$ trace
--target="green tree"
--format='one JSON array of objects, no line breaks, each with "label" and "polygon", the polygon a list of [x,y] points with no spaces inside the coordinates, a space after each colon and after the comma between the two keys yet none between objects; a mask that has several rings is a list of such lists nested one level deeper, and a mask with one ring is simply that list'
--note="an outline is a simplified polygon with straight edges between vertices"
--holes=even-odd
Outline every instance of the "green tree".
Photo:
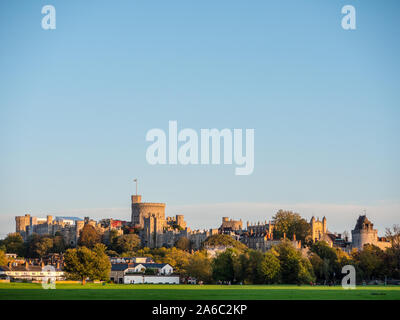
[{"label": "green tree", "polygon": [[371,244],[366,244],[363,249],[355,254],[355,259],[358,266],[362,271],[365,279],[382,278],[384,274],[384,252],[378,247]]},{"label": "green tree", "polygon": [[7,237],[2,241],[2,245],[6,248],[6,252],[9,253],[15,253],[20,256],[24,256],[25,254],[25,247],[24,242],[22,236],[18,233],[11,233],[7,235]]},{"label": "green tree", "polygon": [[119,253],[130,252],[131,252],[138,248],[140,244],[140,238],[135,234],[124,234],[116,238],[114,238],[112,249]]},{"label": "green tree", "polygon": [[274,237],[278,239],[284,237],[284,233],[288,238],[292,239],[293,235],[295,234],[297,240],[301,240],[303,244],[304,244],[311,231],[311,228],[308,222],[304,219],[297,213],[293,213],[292,211],[287,211],[279,210],[273,218],[274,226]]},{"label": "green tree", "polygon": [[108,280],[111,266],[108,256],[105,253],[106,247],[102,244],[95,244],[92,250],[84,246],[67,250],[64,256],[64,269],[70,279],[81,279],[83,286],[86,282],[87,277],[92,280]]},{"label": "green tree", "polygon": [[338,251],[334,248],[330,247],[325,241],[320,241],[313,243],[310,247],[310,251],[319,257],[322,260],[320,261],[314,256],[311,262],[313,266],[314,270],[318,276],[318,279],[323,280],[333,280],[336,276],[341,277],[341,268],[338,259]]},{"label": "green tree", "polygon": [[65,241],[63,236],[61,234],[57,233],[56,234],[53,239],[53,246],[51,251],[54,253],[62,253],[65,251],[66,247]]},{"label": "green tree", "polygon": [[101,241],[101,237],[100,235],[95,228],[95,227],[89,224],[86,224],[80,232],[80,236],[78,240],[78,245],[80,246],[84,246],[88,248],[92,248]]},{"label": "green tree", "polygon": [[265,253],[264,258],[260,266],[260,270],[263,276],[265,283],[271,284],[274,283],[278,283],[280,280],[280,261],[276,255],[271,251],[269,251]]},{"label": "green tree", "polygon": [[26,255],[27,257],[36,258],[41,258],[45,256],[50,253],[53,247],[53,238],[49,235],[43,235],[33,234],[28,238],[27,245]]},{"label": "green tree", "polygon": [[294,284],[309,283],[314,281],[315,279],[311,263],[307,258],[303,258],[301,254],[297,249],[293,247],[291,242],[286,240],[277,245],[275,248],[277,252],[281,267],[281,278],[283,283],[290,284]]},{"label": "green tree", "polygon": [[235,263],[238,257],[238,251],[231,248],[229,248],[222,252],[218,253],[212,262],[212,275],[214,280],[219,281],[226,281],[235,282]]},{"label": "green tree", "polygon": [[195,278],[200,281],[202,281],[206,283],[210,283],[212,279],[212,275],[211,260],[207,255],[207,251],[198,251],[189,257],[188,262],[185,267],[187,275]]}]

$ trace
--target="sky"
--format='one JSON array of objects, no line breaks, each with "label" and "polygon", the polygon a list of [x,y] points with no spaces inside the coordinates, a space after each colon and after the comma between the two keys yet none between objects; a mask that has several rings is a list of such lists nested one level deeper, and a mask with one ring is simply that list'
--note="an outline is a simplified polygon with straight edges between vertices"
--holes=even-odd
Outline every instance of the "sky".
[{"label": "sky", "polygon": [[[0,7],[0,239],[16,229],[14,216],[29,213],[36,216],[57,215],[89,216],[95,219],[111,217],[130,221],[130,195],[135,192],[135,177],[144,202],[166,202],[168,215],[183,214],[191,229],[219,227],[222,215],[251,222],[269,220],[280,209],[294,210],[306,218],[327,216],[328,230],[340,232],[353,230],[358,216],[365,212],[383,236],[384,228],[400,223],[400,124],[400,22],[398,18],[400,4],[397,0],[343,1],[294,0],[266,1],[217,0],[117,1],[2,0]],[[146,160],[146,151],[151,143],[145,140],[146,133],[155,127],[167,131],[169,120],[177,120],[178,129],[191,128],[199,132],[203,128],[251,128],[255,130],[255,161],[253,175],[235,176],[233,165],[150,165]],[[345,30],[341,27],[342,7],[349,4],[356,8],[357,30]],[[42,7],[49,4],[56,8],[56,30],[45,30],[41,28]]]}]

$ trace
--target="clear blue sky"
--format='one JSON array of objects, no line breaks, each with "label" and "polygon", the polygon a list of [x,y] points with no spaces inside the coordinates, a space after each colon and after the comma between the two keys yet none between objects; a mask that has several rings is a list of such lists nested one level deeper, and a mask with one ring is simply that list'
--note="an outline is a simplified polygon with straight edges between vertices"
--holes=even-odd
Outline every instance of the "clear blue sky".
[{"label": "clear blue sky", "polygon": [[[129,196],[134,190],[133,178],[137,177],[143,200],[167,202],[168,214],[183,213],[192,227],[216,227],[222,213],[244,219],[269,220],[276,210],[283,206],[300,212],[306,217],[327,215],[329,228],[333,231],[351,230],[363,208],[379,228],[399,223],[400,183],[400,80],[400,2],[395,0],[298,1],[177,0],[159,1],[79,1],[37,0],[21,1],[1,0],[0,9],[0,237],[15,229],[14,215],[74,214],[129,219]],[[150,166],[145,159],[147,130],[159,127],[167,130],[169,120],[177,120],[179,128],[255,128],[255,170],[251,176],[235,176],[233,166]],[[347,32],[341,28],[341,7],[347,4],[354,5],[357,11],[357,30]],[[56,7],[57,30],[46,31],[41,28],[41,7],[50,3]]]}]

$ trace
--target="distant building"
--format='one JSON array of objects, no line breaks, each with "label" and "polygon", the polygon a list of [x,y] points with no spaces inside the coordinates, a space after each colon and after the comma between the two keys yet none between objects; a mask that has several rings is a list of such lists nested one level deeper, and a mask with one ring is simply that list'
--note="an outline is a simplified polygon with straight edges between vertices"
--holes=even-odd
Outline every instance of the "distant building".
[{"label": "distant building", "polygon": [[378,231],[373,228],[373,223],[364,215],[360,215],[357,221],[355,228],[351,231],[352,235],[352,247],[357,249],[362,250],[365,244],[371,244],[383,249],[390,247],[390,243],[387,239],[378,237]]},{"label": "distant building", "polygon": [[242,227],[242,222],[241,218],[238,222],[238,220],[229,219],[228,217],[223,217],[222,219],[222,223],[219,229],[220,233],[224,234],[228,234],[231,232],[241,231],[243,226]]},{"label": "distant building", "polygon": [[124,264],[133,263],[154,263],[154,261],[152,258],[148,257],[110,257],[110,260],[111,264],[126,263]]},{"label": "distant building", "polygon": [[46,280],[53,277],[56,281],[60,281],[65,280],[64,272],[59,265],[53,266],[54,270],[53,271],[47,268],[43,263],[39,265],[33,265],[28,263],[20,264],[10,262],[5,266],[0,266],[0,279],[8,279],[12,281],[40,281]]},{"label": "distant building", "polygon": [[315,216],[313,216],[310,221],[311,233],[311,238],[313,242],[321,241],[322,240],[329,241],[329,239],[325,237],[327,233],[327,221],[325,215],[322,220],[321,222],[318,217],[316,221]]},{"label": "distant building", "polygon": [[[173,270],[172,266],[168,264],[146,263],[135,263],[121,264],[112,264],[110,275],[110,280],[116,283],[125,284],[153,283],[158,283],[179,284],[179,275],[173,275]],[[156,274],[152,275],[146,273],[146,269],[156,269]]]},{"label": "distant building", "polygon": [[53,216],[49,215],[45,218],[37,218],[27,214],[24,216],[15,216],[16,224],[16,232],[20,234],[26,242],[31,234],[46,235],[50,235],[54,236],[57,232],[62,235],[66,244],[69,246],[76,246],[80,235],[80,232],[83,228],[85,224],[89,224],[95,227],[98,232],[107,240],[109,236],[109,232],[112,230],[116,230],[118,235],[122,235],[123,231],[121,227],[124,223],[121,221],[114,223],[115,220],[109,219],[105,219],[98,222],[92,220],[87,217],[83,220],[78,218],[70,217],[65,218],[63,217],[56,217],[54,220]]}]

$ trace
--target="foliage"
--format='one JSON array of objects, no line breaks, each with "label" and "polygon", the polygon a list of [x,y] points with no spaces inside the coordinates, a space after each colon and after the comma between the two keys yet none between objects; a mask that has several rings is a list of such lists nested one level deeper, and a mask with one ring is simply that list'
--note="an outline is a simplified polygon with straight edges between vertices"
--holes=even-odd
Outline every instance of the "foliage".
[{"label": "foliage", "polygon": [[64,256],[64,269],[70,279],[78,279],[82,280],[82,284],[85,284],[87,278],[94,280],[108,280],[111,267],[108,256],[105,253],[106,247],[102,244],[95,244],[92,250],[84,246],[73,249],[68,249]]},{"label": "foliage", "polygon": [[311,228],[308,222],[304,219],[297,213],[293,213],[292,211],[287,211],[279,210],[273,218],[274,226],[274,238],[277,239],[283,238],[285,233],[288,238],[292,239],[294,233],[296,235],[296,239],[302,241],[302,243],[305,243],[306,239],[310,236]]},{"label": "foliage", "polygon": [[4,251],[2,250],[0,250],[0,266],[4,266],[7,265],[8,261],[8,258],[6,256]]},{"label": "foliage", "polygon": [[278,283],[280,280],[280,261],[277,256],[272,252],[276,252],[271,250],[271,251],[265,253],[264,258],[260,266],[261,271],[260,269],[262,276],[263,274],[264,283],[270,284],[274,283]]},{"label": "foliage", "polygon": [[207,255],[207,251],[198,251],[189,257],[188,262],[185,266],[186,274],[197,279],[198,281],[202,281],[206,283],[210,283],[212,279],[212,275],[211,260]]},{"label": "foliage", "polygon": [[215,281],[222,281],[235,282],[235,263],[237,259],[238,255],[238,251],[231,248],[229,248],[223,252],[218,253],[212,262],[212,276]]},{"label": "foliage", "polygon": [[311,263],[307,258],[303,258],[300,252],[292,246],[291,242],[287,241],[283,241],[276,246],[277,256],[280,262],[281,268],[281,279],[283,283],[290,284],[296,284],[309,283],[314,281],[315,279]]},{"label": "foliage", "polygon": [[84,246],[88,248],[92,248],[101,241],[101,237],[99,233],[97,231],[95,227],[89,224],[86,224],[80,232],[80,236],[78,240],[78,245],[80,246]]},{"label": "foliage", "polygon": [[2,246],[4,246],[6,250],[7,253],[15,253],[20,256],[24,256],[25,254],[25,249],[24,242],[22,236],[18,233],[11,233],[7,235],[7,236],[2,242]]},{"label": "foliage", "polygon": [[215,247],[222,246],[230,248],[235,248],[239,250],[243,251],[247,249],[247,246],[240,242],[236,240],[232,237],[228,235],[222,234],[217,234],[215,235],[210,236],[203,242],[203,247]]},{"label": "foliage", "polygon": [[130,252],[133,251],[139,247],[140,243],[140,238],[135,234],[124,234],[120,236],[113,239],[112,248],[112,249],[118,253]]}]

